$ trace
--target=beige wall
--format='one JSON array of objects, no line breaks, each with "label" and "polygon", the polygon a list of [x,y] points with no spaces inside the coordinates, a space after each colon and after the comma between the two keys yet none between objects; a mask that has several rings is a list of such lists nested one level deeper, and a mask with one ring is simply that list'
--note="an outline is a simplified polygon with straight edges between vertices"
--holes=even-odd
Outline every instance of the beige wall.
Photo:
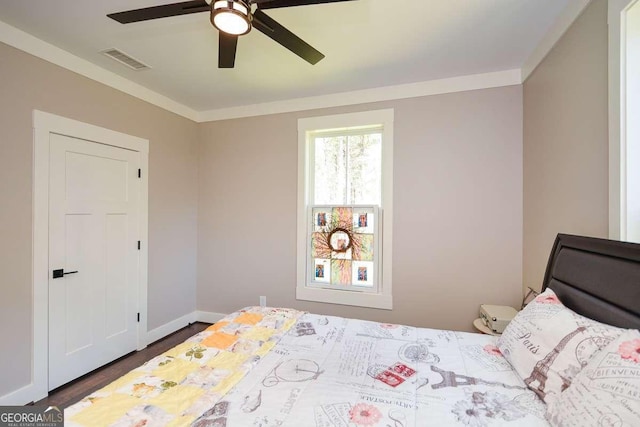
[{"label": "beige wall", "polygon": [[[539,288],[553,238],[561,232],[607,237],[607,1],[594,0],[523,85],[312,111],[197,124],[0,43],[0,197],[0,271],[0,331],[5,343],[0,354],[0,396],[27,383],[30,375],[31,287],[31,213],[32,109],[38,109],[150,139],[150,243],[149,326],[150,330],[196,309],[224,313],[258,302],[258,295],[267,295],[269,305],[290,306],[315,312],[441,328],[469,330],[479,303],[519,304],[521,283]],[[395,108],[395,136],[394,311],[388,311],[295,301],[297,118],[381,108]]]},{"label": "beige wall", "polygon": [[607,1],[595,0],[588,7],[524,84],[524,213],[523,284],[540,288],[549,253],[556,234],[560,232],[601,237],[608,236],[608,96]]},{"label": "beige wall", "polygon": [[[522,251],[522,86],[499,88],[348,107],[215,122],[201,125],[199,160],[198,290],[197,306],[199,310],[227,313],[247,305],[258,305],[259,295],[266,295],[268,305],[294,307],[314,312],[439,328],[469,330],[481,303],[518,305],[521,297]],[[296,263],[297,118],[392,107],[395,111],[393,311],[379,310],[297,301],[295,297]]]},{"label": "beige wall", "polygon": [[[31,280],[32,110],[37,109],[149,139],[150,143],[149,198],[149,330],[192,312],[196,305],[196,278],[199,282],[197,309],[224,313],[258,302],[258,295],[267,295],[270,305],[293,306],[317,312],[443,328],[468,330],[481,302],[516,304],[520,296],[522,213],[522,92],[519,86],[341,108],[227,121],[199,125],[0,43],[0,128],[2,132],[0,147],[0,271],[0,332],[4,342],[0,356],[0,396],[20,388],[30,381],[32,299]],[[396,110],[394,312],[295,301],[295,220],[298,117],[391,107]],[[257,221],[256,206],[268,212],[267,222]]]},{"label": "beige wall", "polygon": [[[32,110],[37,109],[150,139],[149,248],[149,330],[197,309],[223,313],[258,303],[258,295],[267,295],[269,305],[295,307],[315,312],[440,328],[468,330],[480,303],[518,305],[522,283],[539,287],[551,244],[557,231],[606,237],[607,229],[607,1],[594,0],[522,87],[516,86],[346,107],[216,122],[199,125],[0,43],[0,196],[3,202],[0,211],[0,331],[3,341],[0,357],[0,396],[26,385],[30,379],[32,298],[31,285]],[[394,311],[387,311],[296,301],[295,296],[297,118],[381,108],[395,108]]]},{"label": "beige wall", "polygon": [[195,304],[196,271],[197,163],[197,124],[0,43],[0,251],[0,336],[2,340],[0,355],[0,396],[30,383],[31,356],[32,298],[31,272],[32,230],[32,110],[37,109],[145,138],[150,140],[149,201],[149,264],[148,327],[152,329],[193,311]]}]

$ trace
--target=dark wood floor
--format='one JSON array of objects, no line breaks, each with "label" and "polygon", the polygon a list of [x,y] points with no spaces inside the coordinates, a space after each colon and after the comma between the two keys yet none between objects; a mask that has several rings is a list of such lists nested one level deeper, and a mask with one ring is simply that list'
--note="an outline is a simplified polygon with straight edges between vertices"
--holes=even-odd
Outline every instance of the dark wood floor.
[{"label": "dark wood floor", "polygon": [[50,392],[48,397],[36,402],[35,405],[42,406],[56,406],[62,409],[75,403],[91,393],[107,385],[116,379],[149,360],[181,343],[190,337],[207,328],[210,324],[196,322],[150,345],[143,350],[131,353],[77,379]]}]

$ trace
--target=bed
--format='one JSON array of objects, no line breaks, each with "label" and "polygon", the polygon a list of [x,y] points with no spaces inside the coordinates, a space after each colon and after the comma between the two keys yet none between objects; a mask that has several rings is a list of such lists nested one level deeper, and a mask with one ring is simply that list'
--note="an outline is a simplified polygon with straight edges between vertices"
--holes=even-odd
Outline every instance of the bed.
[{"label": "bed", "polygon": [[[380,323],[313,314],[290,309],[251,307],[242,309],[65,410],[66,425],[76,426],[184,425],[228,427],[245,426],[310,426],[319,427],[388,426],[393,427],[459,425],[479,426],[493,425],[544,426],[551,424],[574,425],[640,425],[640,334],[638,338],[637,362],[634,344],[640,323],[640,245],[558,234],[551,253],[544,280],[542,295],[515,318],[500,339],[494,336]],[[619,368],[613,378],[589,365],[594,362]],[[602,373],[594,380],[593,371]]]}]

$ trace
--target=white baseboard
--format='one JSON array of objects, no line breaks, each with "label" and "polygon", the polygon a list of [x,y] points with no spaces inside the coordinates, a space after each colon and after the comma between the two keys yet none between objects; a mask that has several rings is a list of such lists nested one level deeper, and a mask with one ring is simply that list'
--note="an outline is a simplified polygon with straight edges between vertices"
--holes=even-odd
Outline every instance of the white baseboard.
[{"label": "white baseboard", "polygon": [[163,338],[168,335],[196,321],[195,318],[195,313],[197,312],[192,312],[174,320],[154,329],[147,332],[147,344],[150,344],[158,340]]},{"label": "white baseboard", "polygon": [[40,396],[36,397],[36,388],[33,383],[31,383],[21,388],[4,395],[0,397],[0,406],[13,406],[24,405],[41,399],[47,396]]},{"label": "white baseboard", "polygon": [[215,323],[217,322],[226,316],[226,314],[220,313],[209,312],[201,311],[196,311],[195,314],[195,320],[199,322],[211,323]]},{"label": "white baseboard", "polygon": [[197,322],[214,323],[226,316],[226,314],[200,311],[195,311],[167,323],[148,332],[147,335],[147,344],[150,344],[186,326],[191,323]]}]

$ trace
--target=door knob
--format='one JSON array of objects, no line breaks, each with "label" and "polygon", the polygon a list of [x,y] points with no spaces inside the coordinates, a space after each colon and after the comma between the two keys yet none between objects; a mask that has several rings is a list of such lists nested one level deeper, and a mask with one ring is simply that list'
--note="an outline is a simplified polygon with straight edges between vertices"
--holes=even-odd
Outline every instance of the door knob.
[{"label": "door knob", "polygon": [[64,272],[64,269],[55,269],[57,270],[53,270],[53,274],[52,276],[54,279],[62,277],[65,275],[78,273],[78,271],[76,271]]}]

